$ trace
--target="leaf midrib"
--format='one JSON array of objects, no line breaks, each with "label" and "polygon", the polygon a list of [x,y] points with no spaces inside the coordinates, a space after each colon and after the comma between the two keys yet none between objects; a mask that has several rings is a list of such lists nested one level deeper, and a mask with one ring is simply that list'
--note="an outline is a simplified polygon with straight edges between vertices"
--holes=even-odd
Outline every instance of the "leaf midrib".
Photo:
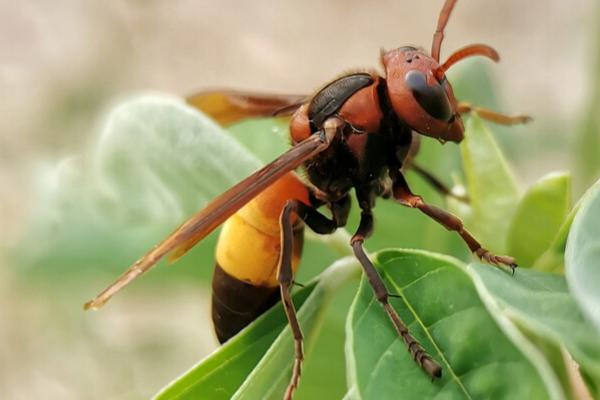
[{"label": "leaf midrib", "polygon": [[[468,399],[472,399],[472,398],[466,388],[460,380],[448,361],[435,341],[428,329],[404,294],[404,288],[397,285],[384,268],[383,270],[383,274],[386,280],[396,289],[397,293],[401,295],[402,300],[415,319],[415,321],[419,324],[434,347],[439,356],[447,368],[454,380]],[[412,280],[406,287],[413,283]],[[430,270],[427,274],[434,272]],[[416,279],[423,278],[420,277]],[[434,270],[438,271],[439,269]]]}]

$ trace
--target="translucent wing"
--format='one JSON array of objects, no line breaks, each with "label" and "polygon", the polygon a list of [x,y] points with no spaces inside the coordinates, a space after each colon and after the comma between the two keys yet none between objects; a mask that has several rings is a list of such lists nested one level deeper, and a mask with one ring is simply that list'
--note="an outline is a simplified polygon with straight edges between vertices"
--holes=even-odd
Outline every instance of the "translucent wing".
[{"label": "translucent wing", "polygon": [[166,255],[172,252],[175,258],[181,256],[221,224],[229,217],[278,179],[304,162],[329,146],[329,140],[324,140],[319,134],[315,134],[296,145],[266,166],[255,172],[216,198],[188,220],[136,262],[112,284],[103,291],[95,298],[84,305],[85,309],[97,309],[106,303],[112,296],[139,276],[147,271]]},{"label": "translucent wing", "polygon": [[232,90],[213,90],[200,92],[190,96],[186,99],[188,103],[211,117],[222,125],[229,125],[248,118],[261,117],[283,116],[292,114],[293,112],[309,99],[309,96],[301,95],[270,94],[266,93],[248,92]]}]

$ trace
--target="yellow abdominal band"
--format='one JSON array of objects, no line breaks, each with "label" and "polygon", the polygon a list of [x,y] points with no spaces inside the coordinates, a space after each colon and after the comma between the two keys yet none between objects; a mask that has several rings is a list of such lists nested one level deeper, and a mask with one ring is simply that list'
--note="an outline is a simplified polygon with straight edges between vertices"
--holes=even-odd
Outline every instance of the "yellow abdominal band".
[{"label": "yellow abdominal band", "polygon": [[[277,277],[277,272],[280,250],[280,239],[279,228],[268,233],[259,229],[268,225],[275,225],[270,221],[258,221],[253,224],[246,217],[260,218],[265,216],[261,216],[255,211],[250,213],[245,208],[254,206],[251,202],[227,220],[224,224],[220,234],[216,250],[216,259],[221,268],[231,276],[256,286],[264,286],[273,287],[278,286]],[[299,260],[295,253],[292,259],[292,267],[295,273]]]}]

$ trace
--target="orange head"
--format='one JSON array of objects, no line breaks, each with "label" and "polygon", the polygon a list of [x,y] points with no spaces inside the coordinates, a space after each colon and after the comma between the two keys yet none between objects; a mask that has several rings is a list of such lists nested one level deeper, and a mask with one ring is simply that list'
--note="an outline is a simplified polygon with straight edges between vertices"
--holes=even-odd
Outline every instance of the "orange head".
[{"label": "orange head", "polygon": [[464,127],[453,92],[452,87],[446,77],[445,73],[454,63],[469,56],[478,55],[489,57],[495,61],[499,60],[498,53],[489,46],[477,44],[465,47],[452,54],[445,63],[439,65],[439,56],[444,29],[456,0],[447,0],[439,18],[437,30],[434,35],[431,56],[423,50],[407,46],[382,53],[381,60],[386,73],[388,93],[392,108],[398,117],[404,121],[416,132],[444,141],[460,142],[464,136]]}]

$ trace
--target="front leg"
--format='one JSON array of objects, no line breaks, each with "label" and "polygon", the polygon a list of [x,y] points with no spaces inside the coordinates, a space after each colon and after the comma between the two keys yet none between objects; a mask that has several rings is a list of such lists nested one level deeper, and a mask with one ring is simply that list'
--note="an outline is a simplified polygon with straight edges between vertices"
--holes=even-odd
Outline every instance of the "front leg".
[{"label": "front leg", "polygon": [[500,113],[483,108],[474,106],[467,102],[460,102],[458,105],[458,113],[463,114],[473,112],[477,114],[483,119],[502,125],[509,125],[524,124],[529,122],[533,119],[527,115],[515,115],[511,116]]},{"label": "front leg", "polygon": [[482,246],[472,235],[469,231],[465,229],[462,221],[455,215],[435,206],[425,203],[421,197],[413,194],[410,189],[407,182],[400,171],[393,173],[393,197],[396,201],[405,206],[418,209],[442,225],[447,229],[458,233],[468,246],[470,250],[482,260],[497,266],[501,264],[510,267],[513,273],[517,265],[513,257],[506,256],[498,256],[493,254]]}]

